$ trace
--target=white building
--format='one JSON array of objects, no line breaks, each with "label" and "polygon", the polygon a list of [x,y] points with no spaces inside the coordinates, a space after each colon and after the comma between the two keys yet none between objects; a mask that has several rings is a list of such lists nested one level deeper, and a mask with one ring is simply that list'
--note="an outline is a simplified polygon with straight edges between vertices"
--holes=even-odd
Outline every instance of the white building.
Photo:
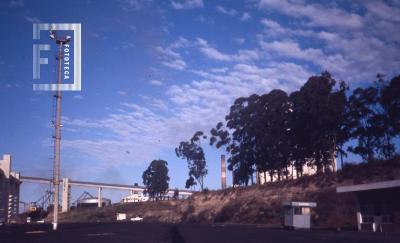
[{"label": "white building", "polygon": [[[257,184],[264,184],[270,182],[277,181],[278,177],[277,173],[274,174],[271,180],[271,175],[267,172],[262,171],[258,171],[257,170],[256,175]],[[295,179],[298,177],[296,169],[293,165],[287,166],[287,177],[291,179]],[[303,165],[302,171],[303,169],[302,175],[312,175],[317,173],[317,169],[315,167],[311,167],[306,165]],[[331,166],[331,170],[335,172],[337,167],[336,160],[334,158],[334,162]],[[285,180],[286,178],[286,174],[285,176],[282,172],[281,179],[281,180]]]},{"label": "white building", "polygon": [[142,192],[134,191],[132,191],[131,194],[123,198],[122,201],[123,203],[138,202],[144,202],[149,200],[149,197],[144,195]]},{"label": "white building", "polygon": [[20,179],[20,174],[15,172],[11,172],[11,155],[5,154],[0,162],[0,224],[5,223],[9,223],[15,220],[19,212],[19,192],[21,183],[19,179]]}]

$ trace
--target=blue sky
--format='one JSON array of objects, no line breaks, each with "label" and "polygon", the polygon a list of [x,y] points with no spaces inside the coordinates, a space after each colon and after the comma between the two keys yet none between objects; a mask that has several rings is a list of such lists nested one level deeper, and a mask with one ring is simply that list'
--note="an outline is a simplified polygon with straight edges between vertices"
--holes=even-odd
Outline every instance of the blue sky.
[{"label": "blue sky", "polygon": [[[235,98],[256,93],[261,94],[277,88],[290,92],[298,88],[312,75],[328,70],[339,80],[346,80],[352,88],[369,84],[379,72],[391,77],[400,72],[400,42],[400,1],[334,1],[326,2],[295,0],[204,1],[200,0],[160,1],[150,0],[82,1],[12,0],[0,2],[0,25],[2,32],[0,40],[0,154],[11,153],[13,157],[13,168],[25,175],[52,177],[51,124],[54,100],[50,92],[34,92],[31,84],[54,82],[55,72],[55,44],[47,54],[50,64],[41,66],[43,75],[40,81],[32,79],[32,23],[82,23],[82,92],[64,92],[63,109],[62,174],[73,179],[131,184],[142,181],[140,176],[151,160],[160,158],[168,161],[172,187],[183,188],[187,175],[186,162],[175,157],[174,149],[180,141],[189,139],[196,130],[208,131],[223,119]],[[208,147],[204,141],[209,172],[204,184],[210,188],[219,188],[219,155],[224,152]],[[24,185],[22,189],[22,199],[28,201],[38,197],[44,190],[44,186]],[[115,200],[124,193],[105,192]],[[73,189],[74,196],[82,192],[78,189]]]}]

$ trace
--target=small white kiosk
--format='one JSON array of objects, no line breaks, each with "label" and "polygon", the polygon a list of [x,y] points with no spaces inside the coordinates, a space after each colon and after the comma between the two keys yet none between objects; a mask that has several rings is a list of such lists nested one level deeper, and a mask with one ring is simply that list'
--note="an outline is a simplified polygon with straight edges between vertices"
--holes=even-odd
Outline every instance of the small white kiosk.
[{"label": "small white kiosk", "polygon": [[314,202],[286,202],[283,204],[284,208],[284,227],[286,227],[296,229],[302,228],[303,229],[310,229],[311,223],[310,224],[311,218],[311,208],[313,208],[317,206],[318,205]]}]

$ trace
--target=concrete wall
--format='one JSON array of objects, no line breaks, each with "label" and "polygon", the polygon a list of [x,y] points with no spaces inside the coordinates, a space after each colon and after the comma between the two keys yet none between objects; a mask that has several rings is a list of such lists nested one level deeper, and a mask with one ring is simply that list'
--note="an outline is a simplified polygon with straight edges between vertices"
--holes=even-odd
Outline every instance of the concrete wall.
[{"label": "concrete wall", "polygon": [[20,177],[19,173],[11,172],[11,155],[5,154],[7,155],[3,155],[3,160],[0,160],[0,223],[9,223],[15,220],[19,212],[19,199],[20,183],[19,177]]},{"label": "concrete wall", "polygon": [[67,178],[63,178],[62,187],[62,212],[68,212],[70,207],[71,190],[71,186],[69,184],[69,179]]}]

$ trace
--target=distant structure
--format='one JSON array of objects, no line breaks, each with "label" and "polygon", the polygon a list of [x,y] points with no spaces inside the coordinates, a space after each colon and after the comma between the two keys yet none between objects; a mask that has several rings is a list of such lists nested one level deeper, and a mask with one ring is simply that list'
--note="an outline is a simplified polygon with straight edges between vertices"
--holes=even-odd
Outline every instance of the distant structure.
[{"label": "distant structure", "polygon": [[[271,176],[268,172],[264,171],[257,171],[256,174],[256,178],[257,184],[264,184],[270,182],[277,181],[278,177],[277,173],[273,174],[271,178]],[[298,178],[298,174],[296,168],[292,165],[291,165],[286,168],[287,177],[286,175],[281,175],[281,180],[285,180],[287,178],[294,179]],[[312,175],[317,173],[317,172],[316,168],[307,166],[308,165],[303,165],[302,171],[302,175]],[[336,164],[336,159],[334,159],[334,163],[330,166],[330,170],[335,172],[337,167]]]},{"label": "distant structure", "polygon": [[79,208],[92,208],[110,206],[111,204],[111,200],[103,197],[101,198],[92,196],[91,194],[85,191],[77,200],[76,203],[76,207]]},{"label": "distant structure", "polygon": [[144,202],[149,200],[149,197],[144,195],[143,192],[135,191],[131,191],[131,194],[123,198],[122,201],[123,203],[138,202]]},{"label": "distant structure", "polygon": [[10,223],[14,221],[19,212],[19,199],[20,183],[21,185],[20,178],[20,173],[12,172],[11,169],[11,155],[5,154],[0,162],[0,223]]},{"label": "distant structure", "polygon": [[222,189],[226,189],[227,185],[226,174],[226,168],[225,155],[221,155],[221,187]]},{"label": "distant structure", "polygon": [[[104,206],[102,193],[104,189],[113,190],[117,190],[130,191],[133,195],[135,192],[142,195],[145,190],[145,187],[136,185],[138,184],[132,185],[114,184],[110,183],[96,182],[80,181],[72,180],[69,178],[64,178],[59,182],[63,184],[62,193],[62,197],[61,204],[62,212],[66,212],[70,210],[71,192],[71,187],[97,188],[98,193],[98,197],[96,197],[98,207]],[[48,184],[52,184],[53,180],[48,178],[44,178],[27,176],[22,176],[20,176],[20,182],[26,182]],[[195,192],[183,189],[179,191],[179,199],[186,199],[191,196]],[[171,198],[174,194],[175,189],[169,189],[166,194],[164,198]],[[135,195],[131,197],[126,200],[134,200]],[[95,198],[94,197],[89,194],[91,198]],[[89,197],[88,195],[85,196]]]}]

